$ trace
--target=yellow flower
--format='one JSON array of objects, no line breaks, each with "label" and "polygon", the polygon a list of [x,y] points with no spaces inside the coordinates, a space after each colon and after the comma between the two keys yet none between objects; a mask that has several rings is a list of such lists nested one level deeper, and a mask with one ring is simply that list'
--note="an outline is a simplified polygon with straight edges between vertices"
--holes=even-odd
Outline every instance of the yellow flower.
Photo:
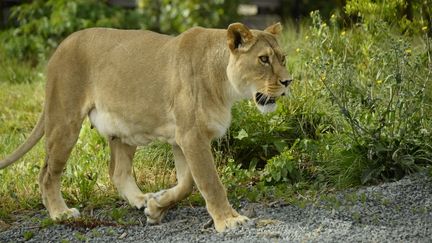
[{"label": "yellow flower", "polygon": [[377,85],[378,84],[380,84],[384,81],[380,80],[376,80]]},{"label": "yellow flower", "polygon": [[341,36],[345,36],[346,32],[344,31],[342,31],[341,34]]},{"label": "yellow flower", "polygon": [[335,14],[332,14],[331,17],[331,19],[335,19],[336,18]]},{"label": "yellow flower", "polygon": [[329,53],[333,53],[333,49],[329,49]]},{"label": "yellow flower", "polygon": [[309,38],[308,34],[307,36],[306,34],[305,39],[308,40]]},{"label": "yellow flower", "polygon": [[296,52],[299,53],[300,52],[300,48],[296,48]]},{"label": "yellow flower", "polygon": [[407,54],[411,54],[412,52],[412,50],[410,49],[406,49],[405,52]]},{"label": "yellow flower", "polygon": [[325,75],[321,75],[320,79],[321,81],[325,81],[326,80],[326,76]]},{"label": "yellow flower", "polygon": [[322,27],[326,27],[327,25],[328,24],[324,23],[323,22]]},{"label": "yellow flower", "polygon": [[422,31],[427,31],[428,27],[427,26],[423,26],[422,29]]}]

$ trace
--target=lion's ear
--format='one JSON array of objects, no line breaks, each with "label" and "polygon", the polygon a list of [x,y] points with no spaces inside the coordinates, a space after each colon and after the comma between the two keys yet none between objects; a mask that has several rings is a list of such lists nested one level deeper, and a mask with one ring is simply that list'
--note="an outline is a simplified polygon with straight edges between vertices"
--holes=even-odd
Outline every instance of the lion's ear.
[{"label": "lion's ear", "polygon": [[270,33],[274,35],[279,35],[281,33],[283,28],[282,26],[279,22],[277,23],[272,25],[266,28],[264,31]]},{"label": "lion's ear", "polygon": [[231,51],[233,51],[241,47],[245,47],[249,44],[251,43],[254,38],[254,37],[248,27],[241,23],[233,23],[228,26],[227,33],[227,39],[228,45]]}]

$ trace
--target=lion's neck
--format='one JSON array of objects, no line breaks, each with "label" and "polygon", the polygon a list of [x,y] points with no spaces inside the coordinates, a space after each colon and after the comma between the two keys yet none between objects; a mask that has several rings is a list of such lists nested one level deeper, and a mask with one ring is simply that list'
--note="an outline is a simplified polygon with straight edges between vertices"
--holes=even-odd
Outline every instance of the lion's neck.
[{"label": "lion's neck", "polygon": [[211,73],[211,77],[208,81],[211,88],[212,86],[211,92],[215,93],[214,101],[220,103],[225,106],[231,107],[235,101],[239,100],[239,96],[231,85],[229,81],[226,73],[230,55],[228,47],[226,43],[226,34],[224,31],[221,38],[216,42],[210,43],[213,44],[206,49],[208,55],[211,61],[208,67]]}]

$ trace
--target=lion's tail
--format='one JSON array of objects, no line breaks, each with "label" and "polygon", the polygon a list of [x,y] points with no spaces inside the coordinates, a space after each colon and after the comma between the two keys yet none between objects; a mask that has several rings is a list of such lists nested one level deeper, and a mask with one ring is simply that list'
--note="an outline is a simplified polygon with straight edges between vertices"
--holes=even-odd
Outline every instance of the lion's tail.
[{"label": "lion's tail", "polygon": [[0,169],[2,169],[10,165],[19,159],[30,150],[30,149],[34,147],[37,142],[41,139],[44,134],[44,122],[45,112],[42,112],[42,113],[36,125],[33,129],[30,135],[23,144],[22,144],[11,154],[4,159],[0,161]]}]

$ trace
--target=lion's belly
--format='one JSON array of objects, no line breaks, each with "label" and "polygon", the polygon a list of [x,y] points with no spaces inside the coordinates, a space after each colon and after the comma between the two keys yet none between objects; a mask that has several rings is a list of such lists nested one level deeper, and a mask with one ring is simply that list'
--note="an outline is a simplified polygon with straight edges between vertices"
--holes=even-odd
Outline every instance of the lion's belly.
[{"label": "lion's belly", "polygon": [[164,141],[174,145],[175,141],[175,124],[173,118],[156,126],[150,127],[146,126],[146,123],[141,121],[131,122],[115,114],[100,110],[92,109],[89,114],[89,117],[92,124],[98,131],[101,135],[108,137],[117,137],[124,143],[131,145],[145,145],[152,141],[157,140]]}]

